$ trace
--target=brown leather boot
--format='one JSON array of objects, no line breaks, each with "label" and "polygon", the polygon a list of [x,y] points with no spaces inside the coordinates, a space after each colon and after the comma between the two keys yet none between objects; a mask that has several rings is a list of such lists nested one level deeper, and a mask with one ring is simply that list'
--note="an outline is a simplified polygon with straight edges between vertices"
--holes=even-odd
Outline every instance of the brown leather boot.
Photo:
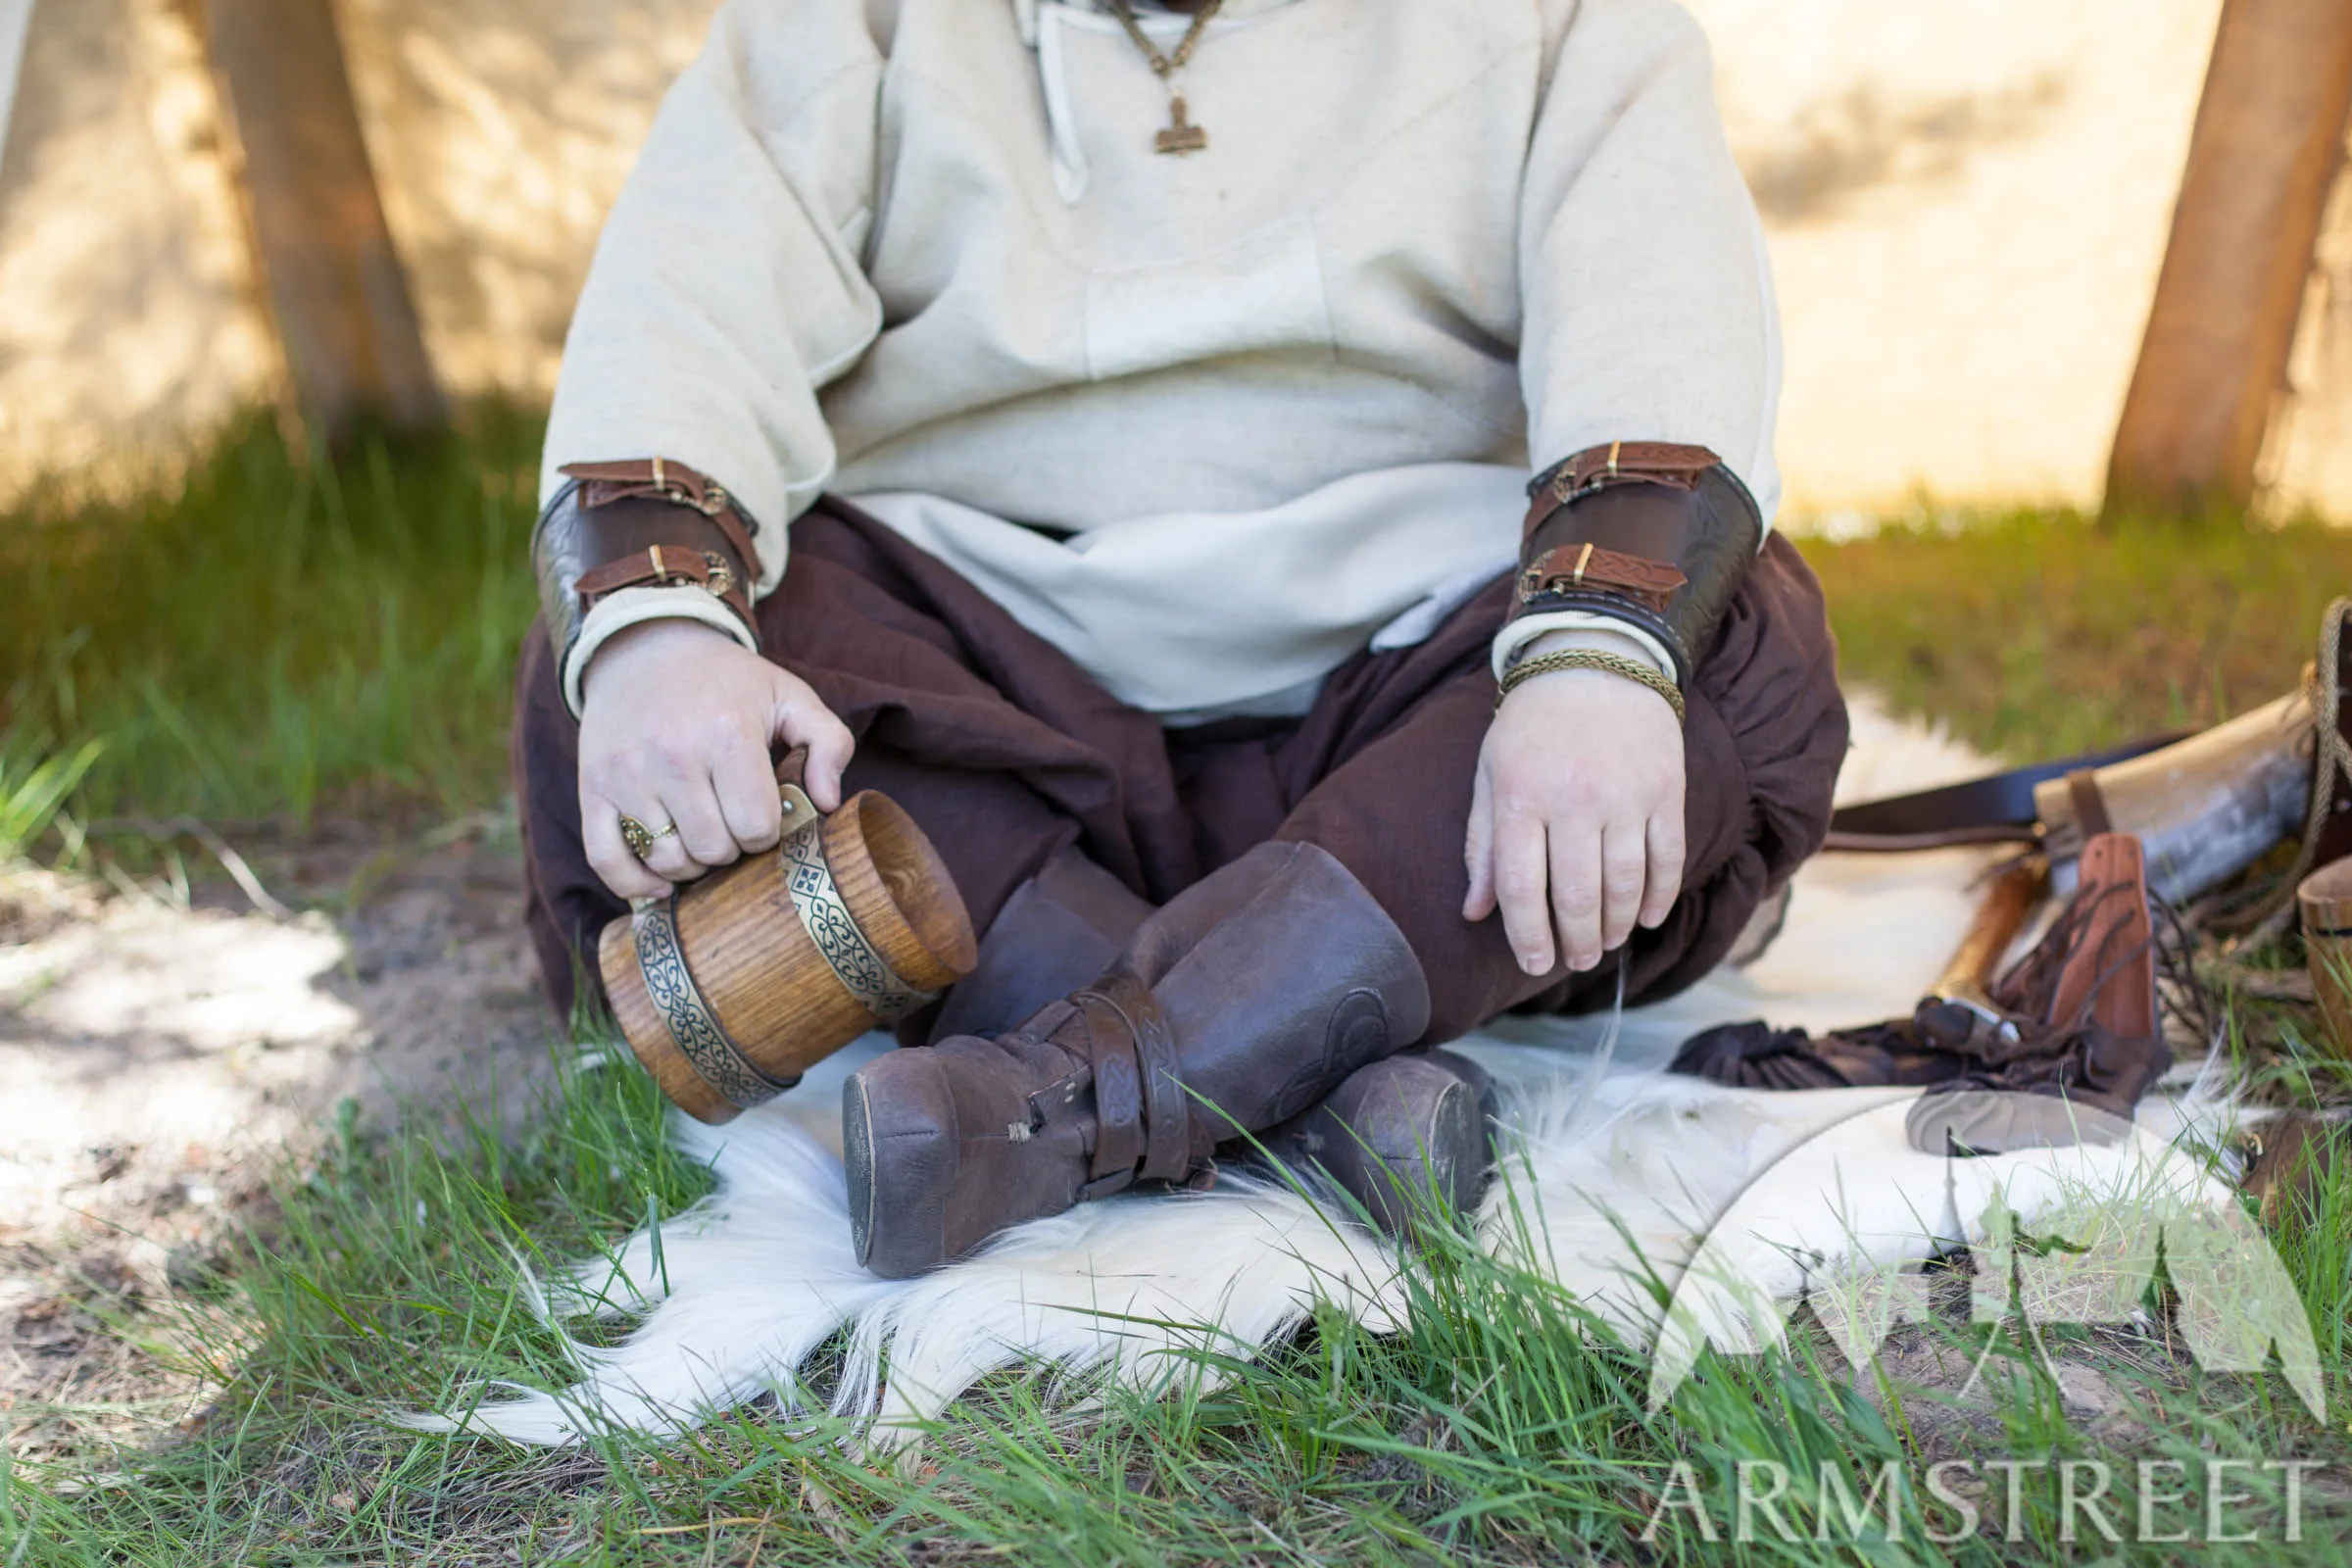
[{"label": "brown leather boot", "polygon": [[956,1035],[998,1035],[1105,972],[1154,906],[1073,846],[1059,852],[1008,898],[979,944],[975,968],[949,992],[929,1029],[926,1043],[933,1046]]},{"label": "brown leather boot", "polygon": [[1430,1220],[1474,1211],[1491,1174],[1496,1097],[1490,1077],[1475,1061],[1454,1053],[1435,1049],[1388,1057],[1357,1069],[1316,1106],[1258,1137],[1268,1158],[1304,1176],[1318,1173],[1353,1200],[1390,1236],[1404,1236],[1415,1218]]},{"label": "brown leather boot", "polygon": [[1147,1181],[1183,1182],[1207,1169],[1217,1143],[1277,1124],[1314,1103],[1357,1068],[1414,1043],[1428,1026],[1426,979],[1400,932],[1357,880],[1325,851],[1307,844],[1267,844],[1212,874],[1145,919],[1101,980],[1042,1008],[1017,1029],[997,1037],[959,1036],[877,1057],[844,1085],[844,1142],[854,1241],[861,1263],[884,1277],[906,1278],[961,1255],[1004,1229]]}]

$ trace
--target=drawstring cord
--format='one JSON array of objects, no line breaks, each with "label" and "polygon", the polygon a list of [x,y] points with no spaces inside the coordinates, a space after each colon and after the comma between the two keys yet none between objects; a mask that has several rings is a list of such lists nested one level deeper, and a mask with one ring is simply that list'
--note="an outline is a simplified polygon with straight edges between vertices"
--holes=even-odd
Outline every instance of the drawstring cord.
[{"label": "drawstring cord", "polygon": [[1051,146],[1055,186],[1065,205],[1076,205],[1086,194],[1091,175],[1069,100],[1061,9],[1058,5],[1038,6],[1035,0],[1025,0],[1038,65]]}]

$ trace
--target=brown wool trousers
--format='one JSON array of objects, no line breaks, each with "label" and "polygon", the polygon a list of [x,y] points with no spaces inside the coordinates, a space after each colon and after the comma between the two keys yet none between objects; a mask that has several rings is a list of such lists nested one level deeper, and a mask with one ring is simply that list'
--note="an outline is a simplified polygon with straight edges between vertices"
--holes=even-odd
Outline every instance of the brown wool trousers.
[{"label": "brown wool trousers", "polygon": [[[808,682],[858,738],[844,789],[884,791],[927,830],[984,932],[1012,891],[1069,843],[1156,904],[1269,839],[1313,842],[1348,867],[1404,932],[1427,974],[1433,1006],[1427,1044],[1453,1038],[1505,1011],[1579,1011],[1610,1004],[1616,965],[1532,978],[1519,969],[1496,917],[1466,923],[1463,838],[1477,759],[1495,697],[1487,649],[1509,605],[1507,576],[1475,595],[1422,645],[1357,656],[1333,673],[1303,719],[1228,721],[1174,731],[1119,701],[944,564],[848,505],[830,498],[793,524],[791,568],[759,612],[768,656]],[[1690,985],[1721,960],[1759,903],[1821,845],[1848,730],[1819,586],[1793,547],[1770,539],[1689,694],[1686,890],[1661,927],[1633,937],[1627,963],[1629,1000],[1655,1001]],[[577,727],[563,704],[546,636],[536,627],[523,645],[513,760],[530,883],[529,922],[552,1003],[568,1012],[579,961],[605,922],[624,911],[584,858],[577,795]]]}]

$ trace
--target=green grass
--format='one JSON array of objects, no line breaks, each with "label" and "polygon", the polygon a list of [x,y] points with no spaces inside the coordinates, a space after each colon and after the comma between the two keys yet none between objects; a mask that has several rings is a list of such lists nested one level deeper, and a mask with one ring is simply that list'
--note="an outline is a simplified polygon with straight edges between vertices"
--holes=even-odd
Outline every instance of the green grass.
[{"label": "green grass", "polygon": [[[662,1147],[657,1098],[640,1073],[609,1069],[572,1077],[519,1140],[493,1137],[488,1116],[453,1144],[349,1127],[316,1170],[286,1173],[246,1252],[217,1284],[139,1322],[161,1354],[221,1368],[226,1384],[194,1433],[97,1425],[105,1412],[13,1413],[38,1434],[0,1474],[0,1561],[11,1564],[711,1563],[1129,1564],[1726,1561],[2028,1562],[2065,1560],[2053,1472],[2026,1486],[2018,1540],[1926,1541],[1957,1521],[1917,1487],[1936,1459],[2108,1460],[2128,1522],[2138,1461],[2318,1456],[2341,1465],[2351,1451],[2266,1378],[2197,1377],[2152,1341],[2122,1351],[2091,1330],[2043,1330],[2052,1353],[2098,1364],[2150,1429],[2140,1441],[2103,1442],[2074,1427],[2034,1352],[2012,1330],[1940,1325],[1928,1332],[1972,1355],[1988,1347],[1993,1402],[1974,1427],[1954,1431],[1932,1396],[1879,1402],[1810,1335],[1782,1356],[1709,1359],[1660,1415],[1643,1409],[1647,1368],[1545,1280],[1441,1236],[1411,1278],[1411,1327],[1383,1339],[1331,1312],[1260,1366],[1197,1352],[1229,1386],[1083,1413],[1048,1407],[1033,1383],[1003,1378],[952,1411],[911,1465],[863,1463],[838,1429],[795,1430],[754,1408],[671,1442],[610,1437],[556,1454],[410,1435],[386,1423],[388,1412],[460,1401],[489,1376],[560,1381],[561,1359],[515,1287],[517,1261],[546,1270],[697,1196],[704,1178]],[[2277,1233],[2315,1315],[2334,1399],[2346,1397],[2344,1239],[2352,1186],[2340,1179]],[[2305,1508],[2303,1544],[2282,1544],[2278,1480],[2254,1471],[2230,1523],[2266,1539],[2202,1554],[2220,1563],[2338,1563],[2352,1526],[2339,1489]],[[1736,1543],[1729,1478],[1759,1460],[1786,1467],[1793,1541]],[[1855,1538],[1819,1481],[1825,1465],[1859,1497],[1888,1461],[1912,1474],[1890,1543],[1881,1516]],[[1700,1488],[1707,1523],[1684,1507],[1649,1529],[1679,1461]],[[2177,1548],[2126,1544],[2099,1560],[2164,1564]],[[2158,1512],[2160,1529],[2194,1520],[2194,1504]]]},{"label": "green grass", "polygon": [[[70,751],[45,756],[13,758],[0,749],[0,863],[20,856],[53,826],[67,803],[105,749],[103,741],[90,740]],[[24,752],[34,754],[34,747],[28,743]]]},{"label": "green grass", "polygon": [[[0,1411],[0,1565],[948,1563],[1643,1562],[2173,1562],[2177,1546],[2063,1543],[2050,1484],[2029,1483],[2021,1541],[1926,1542],[1949,1517],[1908,1494],[1901,1540],[1734,1544],[1725,1481],[1741,1461],[1788,1468],[1791,1522],[1807,1536],[1828,1505],[1817,1481],[1825,1462],[1862,1492],[1879,1464],[1949,1457],[2110,1457],[2129,1507],[2135,1459],[2321,1455],[2337,1467],[2297,1547],[2278,1542],[2276,1478],[2244,1477],[2263,1543],[2207,1549],[2214,1562],[2341,1562],[2346,1546],[2344,1400],[2352,1396],[2352,1161],[2273,1231],[2319,1334],[2336,1425],[2312,1425],[2272,1379],[2198,1377],[2147,1343],[2054,1330],[2055,1349],[2095,1363],[2144,1410],[2147,1438],[2124,1443],[2076,1431],[2027,1348],[1995,1343],[1999,1396],[1974,1427],[1918,1398],[1884,1406],[1809,1335],[1785,1356],[1708,1362],[1659,1417],[1642,1406],[1646,1372],[1551,1285],[1451,1240],[1429,1252],[1408,1331],[1378,1339],[1334,1314],[1216,1394],[1054,1410],[1030,1383],[1001,1379],[950,1413],[914,1467],[869,1467],[831,1430],[795,1432],[755,1408],[671,1443],[612,1437],[556,1455],[406,1434],[386,1412],[450,1403],[493,1377],[561,1382],[559,1346],[525,1309],[516,1260],[547,1270],[693,1201],[707,1182],[662,1144],[656,1093],[622,1067],[568,1077],[520,1124],[482,1104],[449,1137],[444,1108],[395,1127],[343,1126],[322,1158],[285,1170],[212,1265],[162,1299],[128,1299],[91,1284],[82,1304],[210,1400],[183,1430],[165,1409],[90,1405]],[[499,799],[510,663],[532,602],[524,556],[536,431],[527,417],[485,413],[458,437],[307,465],[258,420],[238,430],[172,498],[0,519],[0,833],[50,855],[91,818],[141,814],[291,821],[392,809],[457,814]],[[2286,689],[2304,659],[2318,607],[2352,578],[2352,534],[2146,525],[2107,537],[2075,517],[2020,515],[1805,548],[1828,583],[1847,671],[1990,750],[2027,756],[2221,716]],[[2308,1012],[2248,1004],[2235,1014],[2232,1051],[2282,1100],[2344,1099],[2352,1084],[2311,1048]],[[1702,1485],[1706,1521],[1678,1509],[1642,1539],[1677,1461]],[[1934,1328],[1974,1354],[1995,1330]]]},{"label": "green grass", "polygon": [[1805,539],[1801,548],[1822,576],[1839,642],[1843,677],[1888,694],[1900,711],[1935,716],[1979,748],[2019,760],[2067,754],[2167,728],[2209,725],[2291,690],[2312,656],[2320,611],[2335,596],[2352,593],[2352,531],[2308,520],[2252,529],[2231,520],[2138,520],[2104,529],[2075,514],[2027,512],[1968,517],[1957,527],[1920,520],[1843,545]]},{"label": "green grass", "polygon": [[423,810],[452,814],[497,802],[503,790],[502,738],[515,648],[535,601],[526,549],[535,505],[537,423],[525,416],[484,409],[458,435],[401,443],[370,439],[340,463],[313,463],[289,452],[266,418],[248,418],[170,491],[132,501],[0,515],[0,586],[10,610],[0,620],[0,778],[96,739],[104,745],[74,799],[79,816],[193,814],[216,821],[269,819],[305,827],[323,811]]}]

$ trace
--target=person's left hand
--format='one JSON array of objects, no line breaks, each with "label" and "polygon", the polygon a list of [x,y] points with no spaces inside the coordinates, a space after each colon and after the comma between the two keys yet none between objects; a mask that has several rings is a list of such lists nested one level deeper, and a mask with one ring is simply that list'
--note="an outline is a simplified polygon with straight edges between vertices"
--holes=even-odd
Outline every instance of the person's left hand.
[{"label": "person's left hand", "polygon": [[[1505,933],[1523,969],[1532,976],[1548,973],[1561,956],[1573,970],[1589,970],[1627,941],[1638,923],[1653,928],[1664,920],[1680,892],[1684,863],[1685,760],[1682,728],[1665,699],[1637,682],[1605,671],[1573,669],[1540,674],[1514,689],[1500,706],[1481,748],[1465,849],[1470,884],[1463,916],[1475,923],[1500,908]],[[1528,650],[1532,654],[1577,634],[1556,634]]]}]

